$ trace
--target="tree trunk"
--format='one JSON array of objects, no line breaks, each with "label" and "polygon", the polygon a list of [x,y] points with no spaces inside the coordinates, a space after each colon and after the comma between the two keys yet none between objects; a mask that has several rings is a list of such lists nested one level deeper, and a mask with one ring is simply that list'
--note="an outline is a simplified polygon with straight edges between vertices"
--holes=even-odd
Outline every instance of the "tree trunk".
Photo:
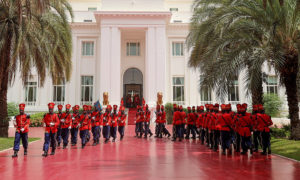
[{"label": "tree trunk", "polygon": [[9,34],[7,38],[3,49],[1,50],[0,51],[0,60],[2,63],[1,62],[0,76],[2,83],[1,81],[0,92],[0,137],[8,137],[8,129],[9,125],[7,109],[7,98],[8,82],[9,70],[9,66],[11,58],[11,47],[12,41],[11,43],[12,38],[10,37],[13,35]]},{"label": "tree trunk", "polygon": [[297,75],[298,67],[294,67],[292,68],[297,68],[297,71],[293,71],[290,73],[288,73],[283,77],[283,81],[286,88],[287,99],[289,108],[289,113],[291,128],[291,137],[289,138],[296,140],[300,140],[300,130],[299,111],[298,101],[297,88]]},{"label": "tree trunk", "polygon": [[263,104],[263,93],[262,78],[262,72],[260,72],[259,75],[256,76],[260,77],[258,81],[260,82],[256,82],[258,85],[254,87],[251,87],[252,100],[252,104],[255,105],[259,104]]}]

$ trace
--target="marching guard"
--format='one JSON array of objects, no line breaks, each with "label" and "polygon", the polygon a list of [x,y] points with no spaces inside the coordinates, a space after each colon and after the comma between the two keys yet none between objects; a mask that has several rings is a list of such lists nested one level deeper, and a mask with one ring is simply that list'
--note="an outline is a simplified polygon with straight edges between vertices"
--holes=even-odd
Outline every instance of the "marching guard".
[{"label": "marching guard", "polygon": [[16,129],[15,136],[13,151],[14,149],[14,155],[13,153],[12,157],[17,157],[20,146],[20,141],[22,138],[22,143],[24,150],[24,155],[27,155],[28,143],[28,136],[30,121],[30,116],[24,113],[25,105],[25,104],[21,103],[23,104],[19,104],[19,112],[20,114],[14,117],[14,125]]},{"label": "marching guard", "polygon": [[83,105],[83,113],[80,117],[79,126],[81,142],[82,142],[82,148],[83,150],[85,146],[88,141],[88,136],[90,123],[89,120],[90,122],[90,117],[88,113],[88,109],[89,109],[88,105]]},{"label": "marching guard", "polygon": [[262,146],[263,152],[260,154],[265,155],[267,155],[267,148],[268,150],[268,154],[271,154],[270,134],[270,126],[274,124],[273,123],[270,116],[266,114],[265,113],[263,105],[258,105],[258,111],[259,109],[258,118],[258,130],[260,131],[262,140]]},{"label": "marching guard", "polygon": [[103,115],[101,111],[101,107],[100,106],[100,111],[97,111],[97,108],[95,104],[94,109],[94,110],[91,115],[92,120],[91,121],[92,129],[93,139],[94,143],[93,141],[93,146],[97,146],[95,145],[99,144],[101,131],[101,127],[102,123]]},{"label": "marching guard", "polygon": [[[60,147],[61,142],[62,138],[61,131],[61,125],[62,124],[60,123],[57,129],[56,138],[57,143],[57,147]],[[57,108],[58,108],[58,112],[57,115],[60,121],[61,122],[62,117],[62,113],[63,105],[58,105]]]},{"label": "marching guard", "polygon": [[106,110],[106,111],[103,116],[103,138],[105,138],[105,142],[106,144],[109,140],[110,136],[110,132],[111,116],[111,105],[107,105]]},{"label": "marching guard", "polygon": [[79,109],[79,105],[76,105],[72,108],[73,112],[72,116],[71,135],[71,145],[74,146],[77,144],[78,129],[79,129],[80,118]]},{"label": "marching guard", "polygon": [[65,149],[68,145],[69,141],[69,137],[70,131],[72,127],[72,116],[70,112],[71,105],[69,104],[68,104],[64,107],[66,107],[66,112],[63,113],[60,120],[61,131],[61,135],[63,140],[63,149]]},{"label": "marching guard", "polygon": [[43,156],[46,157],[48,156],[49,145],[52,148],[51,155],[54,155],[55,153],[56,145],[56,141],[55,136],[56,138],[57,129],[59,125],[59,119],[57,115],[53,111],[55,104],[53,103],[49,103],[48,105],[49,113],[45,114],[43,119],[43,123],[45,128],[45,134],[43,150],[44,151]]},{"label": "marching guard", "polygon": [[112,138],[112,142],[115,142],[117,136],[118,116],[117,110],[118,106],[117,105],[113,105],[113,112],[111,114],[111,120],[110,135],[113,139]]},{"label": "marching guard", "polygon": [[123,140],[124,136],[125,129],[126,123],[126,119],[127,115],[125,113],[125,107],[123,106],[121,106],[119,110],[118,117],[118,131],[120,136],[120,140]]}]

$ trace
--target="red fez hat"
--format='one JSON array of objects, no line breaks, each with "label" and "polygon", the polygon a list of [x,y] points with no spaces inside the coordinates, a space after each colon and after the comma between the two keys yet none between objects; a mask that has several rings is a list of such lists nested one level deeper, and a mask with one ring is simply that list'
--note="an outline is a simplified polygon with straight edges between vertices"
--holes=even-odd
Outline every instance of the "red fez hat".
[{"label": "red fez hat", "polygon": [[70,109],[71,107],[71,105],[69,104],[64,105],[66,106],[66,109]]},{"label": "red fez hat", "polygon": [[83,105],[83,110],[86,111],[88,110],[88,105]]},{"label": "red fez hat", "polygon": [[200,106],[200,110],[204,110],[204,106]]},{"label": "red fez hat", "polygon": [[116,110],[118,106],[117,105],[113,105],[113,109]]},{"label": "red fez hat", "polygon": [[161,110],[164,110],[164,106],[162,104],[161,106]]},{"label": "red fez hat", "polygon": [[126,110],[125,109],[124,105],[123,107],[122,105],[120,109],[122,110],[120,111],[122,111]]},{"label": "red fez hat", "polygon": [[192,106],[192,110],[195,110],[195,106]]},{"label": "red fez hat", "polygon": [[53,109],[55,105],[52,101],[51,103],[48,104],[48,108],[51,109]]},{"label": "red fez hat", "polygon": [[75,105],[76,110],[79,110],[80,108],[80,106],[79,105]]},{"label": "red fez hat", "polygon": [[226,110],[230,110],[231,108],[231,104],[226,104],[225,107],[226,105]]},{"label": "red fez hat", "polygon": [[222,110],[226,110],[226,105],[224,104],[222,104],[221,107]]},{"label": "red fez hat", "polygon": [[157,105],[156,108],[158,111],[160,109],[160,105]]},{"label": "red fez hat", "polygon": [[63,109],[63,105],[59,105],[57,106],[59,110],[62,110]]},{"label": "red fez hat", "polygon": [[197,106],[197,111],[200,110],[200,106]]},{"label": "red fez hat", "polygon": [[253,111],[257,111],[258,109],[258,105],[253,105]]},{"label": "red fez hat", "polygon": [[187,110],[190,111],[191,109],[191,107],[187,107]]},{"label": "red fez hat", "polygon": [[258,110],[264,110],[264,108],[262,104],[259,104],[258,106]]},{"label": "red fez hat", "polygon": [[25,109],[25,105],[26,104],[23,103],[19,104],[19,108],[20,110],[24,110]]},{"label": "red fez hat", "polygon": [[179,110],[183,110],[182,104],[181,106],[180,104]]},{"label": "red fez hat", "polygon": [[242,107],[246,109],[247,109],[247,105],[248,106],[245,102],[243,105],[242,103]]},{"label": "red fez hat", "polygon": [[240,110],[241,106],[241,104],[237,104],[236,106],[238,111]]},{"label": "red fez hat", "polygon": [[112,109],[111,105],[107,105],[107,109],[110,111]]},{"label": "red fez hat", "polygon": [[209,104],[205,104],[205,108],[208,109],[209,109]]},{"label": "red fez hat", "polygon": [[213,110],[214,107],[211,103],[209,106],[209,110]]},{"label": "red fez hat", "polygon": [[72,110],[75,111],[76,110],[76,106],[72,107]]},{"label": "red fez hat", "polygon": [[148,108],[148,104],[147,103],[145,107]]}]

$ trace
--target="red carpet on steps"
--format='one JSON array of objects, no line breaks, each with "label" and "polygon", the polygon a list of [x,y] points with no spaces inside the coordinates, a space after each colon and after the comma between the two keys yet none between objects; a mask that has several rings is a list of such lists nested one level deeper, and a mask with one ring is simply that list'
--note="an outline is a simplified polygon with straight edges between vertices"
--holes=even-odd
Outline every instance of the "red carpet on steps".
[{"label": "red carpet on steps", "polygon": [[[169,138],[156,139],[152,137],[147,139],[141,138],[142,139],[133,138],[134,134],[135,126],[126,126],[125,137],[120,143],[119,139],[114,143],[104,144],[102,137],[99,145],[93,147],[91,142],[88,143],[85,149],[81,149],[80,145],[73,147],[68,146],[67,149],[58,148],[54,156],[50,156],[46,158],[42,157],[43,135],[43,128],[31,128],[29,136],[42,138],[41,140],[29,144],[28,155],[24,158],[22,146],[18,158],[10,158],[14,151],[10,150],[0,152],[0,180],[76,180],[103,179],[112,180],[116,179],[129,180],[157,180],[161,179],[166,180],[201,180],[199,179],[218,180],[248,179],[263,180],[275,179],[282,180],[288,180],[299,179],[300,175],[300,163],[279,157],[274,155],[270,156],[263,156],[257,153],[252,156],[243,156],[236,154],[224,156],[219,153],[213,152],[206,147],[200,144],[199,141],[185,140],[182,142],[172,142]],[[10,129],[10,136],[14,136],[14,129]]]},{"label": "red carpet on steps", "polygon": [[128,125],[135,125],[135,121],[134,123],[135,119],[137,110],[136,108],[129,108],[128,115]]}]

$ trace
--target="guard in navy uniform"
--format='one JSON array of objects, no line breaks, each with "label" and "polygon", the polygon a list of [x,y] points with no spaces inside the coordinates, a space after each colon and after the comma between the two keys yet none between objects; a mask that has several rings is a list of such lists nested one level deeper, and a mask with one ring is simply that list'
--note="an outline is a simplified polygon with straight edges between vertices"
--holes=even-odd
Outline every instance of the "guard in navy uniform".
[{"label": "guard in navy uniform", "polygon": [[113,105],[113,112],[111,114],[111,123],[110,132],[110,136],[113,138],[112,142],[115,142],[117,135],[118,119],[117,105]]},{"label": "guard in navy uniform", "polygon": [[14,149],[14,155],[11,157],[17,157],[20,145],[20,141],[22,138],[22,142],[24,150],[24,155],[27,155],[28,141],[28,136],[30,121],[30,116],[25,114],[24,112],[25,106],[25,104],[20,104],[19,106],[19,110],[20,114],[16,116],[15,117],[14,121],[14,125],[16,129],[15,136],[14,146],[13,151]]}]

